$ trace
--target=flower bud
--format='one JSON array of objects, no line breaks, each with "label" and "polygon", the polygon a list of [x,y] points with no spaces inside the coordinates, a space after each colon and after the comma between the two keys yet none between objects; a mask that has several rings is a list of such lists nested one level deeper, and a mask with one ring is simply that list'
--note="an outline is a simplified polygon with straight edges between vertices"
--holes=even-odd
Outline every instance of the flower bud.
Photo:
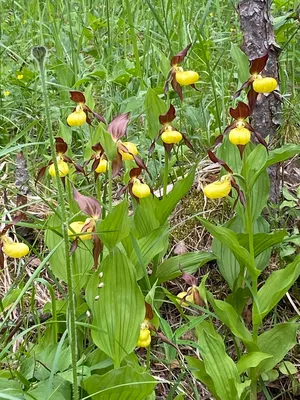
[{"label": "flower bud", "polygon": [[132,187],[132,193],[138,198],[143,198],[148,197],[151,193],[150,187],[146,184],[141,183],[139,179],[135,179],[134,183]]},{"label": "flower bud", "polygon": [[[135,144],[131,142],[123,142],[125,143],[121,143],[127,148],[128,151],[134,155],[137,155],[138,153],[138,152],[137,148]],[[122,157],[122,160],[125,161],[133,160],[133,156],[131,154],[124,152],[121,150],[120,149],[120,153]]]},{"label": "flower bud", "polygon": [[32,54],[35,59],[40,63],[43,63],[46,56],[47,52],[46,48],[43,46],[36,46],[32,48]]},{"label": "flower bud", "polygon": [[96,169],[95,168],[95,172],[99,174],[101,173],[105,173],[107,171],[108,167],[108,161],[105,159],[101,159]]},{"label": "flower bud", "polygon": [[214,182],[205,186],[203,190],[204,194],[207,198],[214,199],[222,198],[227,196],[230,193],[231,189],[231,182],[230,175],[226,175],[221,178],[221,180]]},{"label": "flower bud", "polygon": [[180,71],[180,70],[176,72],[175,78],[176,80],[181,86],[185,86],[190,85],[196,83],[199,79],[199,75],[197,72],[193,71]]},{"label": "flower bud", "polygon": [[29,252],[29,247],[24,243],[16,243],[11,240],[13,239],[8,238],[4,241],[3,248],[2,247],[3,251],[7,256],[14,258],[20,258],[26,256]]},{"label": "flower bud", "polygon": [[247,128],[243,127],[237,127],[233,129],[232,129],[229,134],[229,141],[235,145],[245,145],[250,141],[251,137],[251,133]]},{"label": "flower bud", "polygon": [[277,80],[271,77],[263,77],[260,75],[258,75],[256,79],[253,82],[253,88],[255,92],[260,93],[269,93],[275,90],[277,86]]}]

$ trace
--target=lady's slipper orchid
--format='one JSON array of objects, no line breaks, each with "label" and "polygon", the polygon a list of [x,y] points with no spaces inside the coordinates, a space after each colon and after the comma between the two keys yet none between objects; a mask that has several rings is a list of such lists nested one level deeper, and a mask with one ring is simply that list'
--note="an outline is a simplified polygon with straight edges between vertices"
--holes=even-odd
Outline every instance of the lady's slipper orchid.
[{"label": "lady's slipper orchid", "polygon": [[121,143],[127,148],[128,152],[128,153],[125,152],[120,149],[120,153],[123,161],[129,161],[134,159],[134,155],[136,155],[138,154],[138,150],[135,144],[131,142],[125,142]]},{"label": "lady's slipper orchid", "polygon": [[184,301],[201,306],[205,304],[200,296],[198,288],[198,280],[192,275],[187,273],[180,268],[182,272],[182,279],[190,286],[187,291],[184,291],[178,294],[177,297],[176,301],[182,306],[188,307],[187,306],[189,305]]},{"label": "lady's slipper orchid", "polygon": [[8,230],[23,218],[20,214],[19,216],[15,217],[11,222],[4,226],[4,227],[0,232],[0,268],[2,269],[4,266],[4,254],[9,257],[17,259],[21,258],[25,256],[30,252],[29,247],[25,243],[19,242],[14,242],[7,234]]},{"label": "lady's slipper orchid", "polygon": [[250,87],[248,94],[249,105],[250,113],[253,111],[256,103],[257,95],[260,93],[270,93],[274,91],[278,85],[277,80],[273,77],[265,77],[261,75],[261,74],[265,67],[268,59],[268,52],[263,56],[255,59],[250,62],[250,67],[249,71],[251,75],[250,77],[241,87],[236,93],[234,97],[238,97],[241,93],[243,89]]},{"label": "lady's slipper orchid", "polygon": [[149,328],[149,324],[147,319],[146,318],[140,326],[140,331],[139,338],[137,343],[137,347],[147,347],[150,345],[151,341],[151,333]]},{"label": "lady's slipper orchid", "polygon": [[92,234],[88,232],[92,232],[93,228],[93,226],[91,226],[84,232],[81,231],[86,227],[86,225],[90,224],[91,219],[89,218],[88,218],[84,221],[76,221],[72,222],[69,226],[68,234],[72,240],[75,240],[79,235],[80,240],[88,240],[92,239]]},{"label": "lady's slipper orchid", "polygon": [[[66,142],[60,137],[56,137],[55,142],[56,140],[55,147],[56,145],[57,160],[59,175],[62,179],[63,183],[64,183],[65,176],[69,174],[69,168],[68,164],[73,165],[78,173],[85,173],[82,167],[72,161],[72,159],[64,154],[68,151],[68,146]],[[49,167],[48,171],[50,176],[55,177],[56,175],[55,167],[53,161],[54,160],[50,160],[48,164],[40,169],[38,173],[36,181],[40,181],[44,175],[47,168]]]},{"label": "lady's slipper orchid", "polygon": [[168,111],[166,113],[159,116],[159,121],[164,127],[160,129],[158,136],[154,140],[154,141],[151,145],[149,152],[151,154],[154,149],[156,141],[161,137],[164,146],[169,155],[174,145],[178,143],[183,139],[184,143],[188,147],[192,150],[194,150],[192,145],[187,138],[183,133],[179,132],[171,125],[172,121],[176,118],[176,112],[174,106],[171,104]]},{"label": "lady's slipper orchid", "polygon": [[[76,233],[80,233],[80,236],[76,235],[71,247],[71,254],[75,251],[78,245],[78,239],[84,240],[85,235],[81,235],[88,232],[89,232],[93,241],[94,246],[93,247],[94,267],[97,268],[98,266],[98,261],[100,253],[102,250],[102,244],[98,236],[95,232],[96,226],[96,222],[100,219],[101,215],[101,207],[99,203],[95,198],[82,195],[74,187],[73,192],[73,196],[79,207],[82,212],[90,217],[85,220],[84,224],[79,232],[77,232],[77,228],[79,228],[79,225],[76,226],[71,224],[70,226],[74,231]],[[69,234],[73,240],[72,232],[70,228],[69,230]],[[85,239],[89,238],[89,233]]]},{"label": "lady's slipper orchid", "polygon": [[[236,108],[230,108],[229,112],[231,116],[235,121],[231,124],[224,130],[224,134],[227,134],[229,131],[229,141],[235,145],[239,146],[241,155],[243,151],[243,147],[251,140],[251,134],[252,132],[260,143],[267,147],[267,144],[262,136],[256,131],[254,129],[247,120],[250,115],[250,110],[247,104],[239,102]],[[217,139],[217,143],[218,142],[222,141],[223,137],[222,135]]]},{"label": "lady's slipper orchid", "polygon": [[81,126],[86,122],[91,125],[91,120],[89,117],[89,113],[92,114],[94,118],[101,122],[106,123],[105,119],[99,114],[93,111],[86,105],[86,101],[85,97],[83,93],[79,91],[70,91],[70,99],[78,104],[71,114],[67,117],[67,121],[68,125],[72,127],[75,126]]},{"label": "lady's slipper orchid", "polygon": [[120,193],[121,194],[125,192],[127,188],[128,188],[130,195],[135,198],[135,199],[138,203],[140,199],[150,196],[151,192],[151,190],[149,186],[145,183],[143,183],[139,177],[143,169],[139,168],[133,168],[132,170],[131,168],[129,175],[130,175],[130,179],[128,184],[124,187],[122,189]]},{"label": "lady's slipper orchid", "polygon": [[171,69],[168,76],[164,88],[165,96],[169,89],[169,84],[170,82],[174,90],[179,96],[182,102],[183,101],[182,86],[190,86],[197,90],[194,84],[199,80],[199,74],[194,71],[185,71],[182,67],[178,66],[185,58],[192,44],[192,43],[185,48],[179,52],[179,53],[172,57],[171,62]]}]

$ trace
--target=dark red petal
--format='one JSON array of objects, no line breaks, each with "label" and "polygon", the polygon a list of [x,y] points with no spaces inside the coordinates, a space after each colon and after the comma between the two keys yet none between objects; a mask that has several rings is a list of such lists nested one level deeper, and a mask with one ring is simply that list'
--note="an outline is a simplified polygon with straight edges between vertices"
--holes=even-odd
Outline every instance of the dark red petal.
[{"label": "dark red petal", "polygon": [[199,92],[201,92],[201,90],[196,87],[195,84],[190,84],[192,85],[188,85],[191,87],[195,90]]},{"label": "dark red petal", "polygon": [[73,189],[73,195],[74,199],[77,203],[81,211],[91,217],[99,218],[101,214],[101,207],[97,199],[80,194],[78,190],[74,188]]},{"label": "dark red petal", "polygon": [[173,66],[182,62],[187,54],[189,50],[192,45],[192,43],[190,43],[190,44],[174,56],[171,59],[171,66]]},{"label": "dark red petal", "polygon": [[265,55],[259,58],[253,59],[255,60],[250,61],[250,74],[260,73],[264,69],[268,59],[268,53],[265,54]]},{"label": "dark red petal", "polygon": [[98,166],[100,162],[100,160],[101,159],[97,158],[93,161],[91,170],[94,171],[95,171]]},{"label": "dark red petal", "polygon": [[[214,146],[216,146],[222,143],[224,137],[223,135],[219,135],[215,140]],[[225,131],[226,131],[225,129],[224,133],[225,135]]]},{"label": "dark red petal", "polygon": [[210,150],[207,151],[209,157],[212,162],[217,163],[223,167],[227,172],[232,173],[232,171],[228,165],[222,160],[216,157],[216,155]]},{"label": "dark red petal", "polygon": [[[175,107],[171,104],[168,111],[166,113],[159,116],[159,121],[162,125],[170,123],[176,118],[176,112]],[[164,131],[164,128],[163,129]]]},{"label": "dark red petal", "polygon": [[183,101],[182,87],[180,85],[176,80],[175,75],[175,73],[172,77],[171,86],[172,84],[173,89],[178,95],[181,101]]},{"label": "dark red petal", "polygon": [[166,98],[167,93],[169,90],[169,84],[172,79],[172,71],[173,73],[172,68],[169,72],[169,75],[168,73],[167,79],[164,86],[164,95]]},{"label": "dark red petal", "polygon": [[129,120],[129,113],[125,113],[119,115],[113,119],[110,123],[107,128],[107,130],[112,136],[115,140],[118,140],[126,134],[127,124],[128,126]]},{"label": "dark red petal", "polygon": [[142,170],[141,168],[134,168],[130,170],[130,178],[136,178],[141,174]]},{"label": "dark red petal", "polygon": [[183,140],[186,146],[193,151],[195,151],[191,143],[187,138],[185,135],[186,134],[181,133],[183,138]]},{"label": "dark red petal", "polygon": [[41,181],[45,173],[46,169],[48,165],[43,167],[38,171],[38,173],[35,181],[35,185],[36,184]]},{"label": "dark red petal", "polygon": [[92,112],[92,115],[99,121],[105,124],[106,124],[106,122],[103,116],[95,112]]},{"label": "dark red petal", "polygon": [[250,84],[253,80],[253,79],[251,76],[247,81],[243,83],[239,90],[234,94],[233,99],[235,99],[240,96],[241,92],[250,85]]},{"label": "dark red petal", "polygon": [[0,269],[3,270],[4,266],[4,255],[2,249],[2,243],[0,243]]},{"label": "dark red petal", "polygon": [[138,166],[142,169],[146,170],[150,178],[152,179],[151,175],[148,169],[143,160],[139,157],[135,155],[133,155],[135,161]]},{"label": "dark red petal", "polygon": [[73,162],[71,158],[65,155],[62,156],[64,157],[62,157],[65,162],[73,164]]},{"label": "dark red petal", "polygon": [[76,238],[72,243],[70,250],[70,255],[72,255],[76,250],[78,246],[78,238]]},{"label": "dark red petal", "polygon": [[247,98],[248,96],[249,111],[249,115],[252,115],[253,112],[255,107],[258,94],[259,93],[255,92],[251,84],[251,87],[248,93]]},{"label": "dark red petal", "polygon": [[122,166],[122,156],[118,152],[116,157],[112,162],[112,176],[114,177],[120,174],[120,173]]},{"label": "dark red petal", "polygon": [[82,92],[78,91],[72,91],[68,92],[70,93],[70,99],[75,102],[80,103],[85,103],[86,100],[84,94]]},{"label": "dark red petal", "polygon": [[237,124],[235,121],[234,123],[226,127],[223,133],[224,135],[226,134],[238,125]]},{"label": "dark red petal", "polygon": [[233,118],[237,120],[238,119],[246,119],[250,114],[249,108],[248,105],[240,101],[237,106],[236,108],[230,108],[229,112],[232,117]]},{"label": "dark red petal", "polygon": [[149,149],[148,154],[150,157],[155,148],[155,141],[153,141]]},{"label": "dark red petal", "polygon": [[268,146],[262,135],[256,131],[253,131],[254,134],[259,142],[268,150]]},{"label": "dark red petal", "polygon": [[93,252],[94,264],[94,268],[97,269],[98,267],[98,262],[100,254],[103,248],[103,247],[102,243],[97,234],[94,233],[92,236],[92,237],[94,243]]},{"label": "dark red petal", "polygon": [[67,152],[68,148],[68,146],[66,142],[60,137],[56,137],[55,140],[56,151],[57,153],[61,153],[63,154]]}]

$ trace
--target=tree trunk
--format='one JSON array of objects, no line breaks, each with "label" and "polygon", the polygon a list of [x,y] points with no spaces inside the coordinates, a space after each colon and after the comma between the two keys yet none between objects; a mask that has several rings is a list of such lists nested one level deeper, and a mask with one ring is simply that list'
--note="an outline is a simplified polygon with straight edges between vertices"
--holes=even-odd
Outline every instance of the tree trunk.
[{"label": "tree trunk", "polygon": [[[278,60],[279,48],[275,41],[273,26],[270,17],[270,10],[271,0],[239,0],[238,9],[241,29],[244,41],[242,47],[242,49],[251,61],[252,60],[260,57],[269,52],[269,57],[264,72],[265,76],[273,77],[278,80]],[[251,123],[255,130],[262,134],[263,137],[269,136],[271,146],[276,140],[276,133],[281,124],[281,103],[279,97],[272,93],[268,94],[259,94],[257,98],[257,102],[252,116]],[[278,202],[281,190],[279,171],[278,164],[269,170],[269,174],[271,182],[270,199],[274,204]]]}]

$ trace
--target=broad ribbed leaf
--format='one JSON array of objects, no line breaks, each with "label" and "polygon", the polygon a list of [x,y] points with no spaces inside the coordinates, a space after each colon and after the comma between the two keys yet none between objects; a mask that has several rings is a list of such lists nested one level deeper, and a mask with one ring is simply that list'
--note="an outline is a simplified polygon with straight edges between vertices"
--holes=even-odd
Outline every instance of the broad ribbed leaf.
[{"label": "broad ribbed leaf", "polygon": [[265,165],[265,169],[266,168],[272,165],[286,160],[300,153],[300,145],[292,144],[286,144],[282,146],[281,147],[274,150],[270,151],[268,159]]},{"label": "broad ribbed leaf", "polygon": [[187,194],[191,187],[194,182],[195,166],[184,179],[178,181],[174,186],[172,190],[165,198],[161,200],[157,206],[156,211],[156,217],[162,225],[168,218],[180,200]]},{"label": "broad ribbed leaf", "polygon": [[234,43],[231,43],[230,54],[233,59],[237,72],[240,83],[242,84],[248,80],[249,76],[249,63],[248,58],[238,45]]},{"label": "broad ribbed leaf", "polygon": [[115,159],[117,155],[117,146],[110,133],[108,133],[105,129],[102,124],[99,124],[97,128],[97,135],[102,146],[109,161],[110,160],[111,161]]},{"label": "broad ribbed leaf", "polygon": [[155,210],[159,203],[158,198],[150,196],[140,200],[140,204],[136,207],[133,219],[134,223],[134,233],[137,238],[141,238],[148,235],[151,231],[159,227],[160,225],[155,215]]},{"label": "broad ribbed leaf", "polygon": [[209,390],[215,397],[217,400],[221,399],[217,396],[213,381],[209,375],[207,373],[205,369],[205,366],[203,361],[189,356],[185,356],[185,358],[188,364],[189,368],[190,371],[195,378],[199,380],[206,385]]},{"label": "broad ribbed leaf", "polygon": [[249,252],[243,247],[239,243],[237,235],[229,229],[221,226],[214,225],[203,218],[197,217],[205,228],[206,228],[211,235],[216,238],[230,249],[241,266],[242,265],[246,265],[250,273],[255,275],[259,275],[259,271],[255,267],[254,263],[251,261],[251,257]]},{"label": "broad ribbed leaf", "polygon": [[144,103],[149,137],[153,140],[157,136],[159,131],[161,127],[159,120],[159,116],[166,111],[166,105],[164,101],[157,96],[156,92],[152,88],[148,88],[145,98],[145,102]]},{"label": "broad ribbed leaf", "polygon": [[[72,257],[72,269],[74,285],[74,289],[76,293],[80,291],[81,288],[85,286],[89,278],[89,273],[93,267],[92,242],[91,240],[87,240],[81,241],[80,240],[77,248]],[[57,278],[67,282],[66,256],[63,242],[49,260],[51,270]],[[48,229],[46,230],[45,241],[46,246],[51,250],[62,240],[61,229],[61,220],[54,214],[49,220],[47,224]]]},{"label": "broad ribbed leaf", "polygon": [[157,382],[148,372],[138,373],[132,366],[128,365],[127,366],[110,371],[103,375],[93,375],[84,381],[84,387],[93,400],[144,400],[152,393]]},{"label": "broad ribbed leaf", "polygon": [[163,250],[168,242],[168,226],[164,226],[159,228],[152,231],[149,235],[137,240],[138,249],[133,248],[130,258],[131,261],[136,268],[137,272],[137,279],[141,279],[144,274],[143,272],[146,268],[152,259]]},{"label": "broad ribbed leaf", "polygon": [[[265,250],[274,246],[275,245],[280,244],[283,240],[288,234],[289,233],[285,230],[277,230],[279,231],[274,231],[270,233],[257,233],[253,235],[254,252],[255,256],[256,257],[262,253]],[[249,243],[248,235],[246,234],[240,234],[242,235],[238,235],[239,242],[242,246],[247,247],[248,247]]]},{"label": "broad ribbed leaf", "polygon": [[[94,343],[110,357],[114,360],[115,366],[119,366],[123,358],[134,350],[139,335],[140,325],[144,318],[145,312],[144,298],[139,287],[136,282],[136,276],[134,268],[129,259],[116,247],[103,261],[100,266],[100,270],[103,274],[102,278],[99,277],[99,270],[89,280],[86,291],[86,300],[92,312],[93,320],[93,324],[96,329],[92,331],[92,336]],[[105,285],[102,287],[97,287],[100,283]]]},{"label": "broad ribbed leaf", "polygon": [[215,259],[215,257],[213,254],[206,252],[195,252],[191,253],[186,253],[178,256],[172,257],[167,260],[159,265],[157,272],[156,278],[158,279],[158,284],[175,278],[181,275],[182,273],[179,268],[179,266],[186,272],[191,273],[195,272],[199,268],[208,262]]},{"label": "broad ribbed leaf", "polygon": [[272,355],[260,352],[256,351],[258,352],[251,352],[247,354],[245,354],[238,360],[237,365],[238,370],[239,374],[241,374],[251,368],[256,368],[262,361],[272,357]]},{"label": "broad ribbed leaf", "polygon": [[259,307],[259,312],[256,306],[254,306],[254,312],[253,317],[255,323],[259,323],[278,303],[285,294],[298,278],[300,274],[300,255],[297,255],[294,261],[281,270],[275,271],[271,274],[263,286],[258,292],[257,299]]},{"label": "broad ribbed leaf", "polygon": [[247,182],[248,187],[249,191],[255,183],[258,178],[259,177],[261,168],[265,165],[266,161],[267,161],[268,155],[266,148],[262,144],[258,144],[254,149],[248,156],[242,170],[242,174],[245,178]]},{"label": "broad ribbed leaf", "polygon": [[128,204],[126,199],[119,204],[112,209],[112,210],[106,217],[99,225],[99,229],[97,226],[97,230],[102,241],[108,248],[112,248],[119,242],[123,239],[128,236],[130,228],[130,221],[128,215]]},{"label": "broad ribbed leaf", "polygon": [[252,336],[248,329],[245,326],[244,322],[241,317],[237,313],[232,306],[232,305],[224,301],[214,299],[211,293],[207,292],[207,297],[209,302],[212,306],[214,311],[220,320],[229,328],[233,335],[240,338],[247,347],[248,349],[252,349],[256,348],[256,347],[253,341]]},{"label": "broad ribbed leaf", "polygon": [[258,344],[260,351],[268,354],[272,355],[272,358],[267,359],[261,362],[261,363],[257,369],[257,374],[261,374],[263,372],[271,370],[273,368],[283,359],[290,349],[294,347],[296,343],[296,333],[299,326],[297,323],[293,323],[284,323],[276,325],[275,327],[265,332],[258,337]]},{"label": "broad ribbed leaf", "polygon": [[220,399],[225,400],[238,400],[238,396],[237,387],[240,382],[240,380],[236,365],[232,359],[225,353],[225,346],[222,337],[214,330],[213,325],[205,322],[202,322],[197,330],[198,342],[199,345],[202,350],[201,354],[205,366],[205,370],[212,380],[214,384],[215,390]]}]

